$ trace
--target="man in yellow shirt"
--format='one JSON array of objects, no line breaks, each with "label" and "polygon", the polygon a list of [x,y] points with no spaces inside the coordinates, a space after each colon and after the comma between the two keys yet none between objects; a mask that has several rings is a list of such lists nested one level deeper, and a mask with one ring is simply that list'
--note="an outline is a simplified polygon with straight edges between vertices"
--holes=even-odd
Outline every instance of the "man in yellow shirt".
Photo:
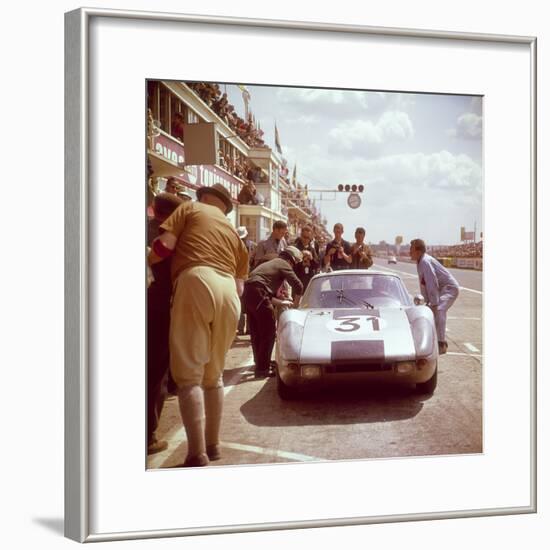
[{"label": "man in yellow shirt", "polygon": [[173,378],[178,387],[178,397],[181,416],[187,434],[188,450],[184,467],[206,466],[209,462],[220,458],[219,435],[223,405],[223,372],[226,354],[234,339],[240,312],[240,297],[248,271],[248,251],[226,216],[234,208],[229,193],[220,183],[210,187],[202,187],[197,192],[198,202],[184,202],[160,227],[165,231],[153,243],[148,263],[153,264],[171,256],[173,292],[170,331],[170,367]]}]

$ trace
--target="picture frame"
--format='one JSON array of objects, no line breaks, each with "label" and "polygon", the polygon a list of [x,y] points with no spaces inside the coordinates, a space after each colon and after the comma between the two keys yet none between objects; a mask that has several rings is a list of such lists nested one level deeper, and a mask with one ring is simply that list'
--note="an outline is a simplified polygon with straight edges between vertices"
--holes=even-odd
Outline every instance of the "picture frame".
[{"label": "picture frame", "polygon": [[[309,22],[263,20],[84,8],[66,14],[65,35],[66,102],[65,189],[65,534],[80,542],[351,525],[527,513],[536,512],[536,184],[536,37],[527,37],[341,25]],[[488,59],[502,56],[520,67],[517,96],[522,99],[518,106],[518,156],[513,161],[523,175],[519,198],[514,204],[499,203],[505,216],[513,205],[523,215],[517,217],[517,235],[510,238],[529,250],[529,266],[518,284],[529,289],[529,300],[520,306],[524,327],[517,337],[529,357],[517,382],[522,397],[514,439],[521,453],[508,464],[509,478],[500,491],[488,482],[487,495],[457,496],[457,502],[438,501],[432,508],[429,498],[420,510],[405,498],[415,487],[401,487],[401,495],[409,511],[387,511],[392,507],[385,502],[377,513],[375,504],[364,514],[359,510],[361,503],[331,510],[311,509],[295,520],[275,510],[270,521],[239,521],[207,518],[204,505],[197,508],[202,514],[183,523],[164,526],[158,520],[137,529],[127,517],[114,518],[106,501],[111,498],[101,484],[113,485],[113,475],[122,474],[122,450],[104,430],[106,418],[116,412],[111,394],[105,397],[102,366],[106,364],[100,328],[110,311],[120,320],[130,313],[116,315],[114,305],[121,288],[118,281],[111,290],[101,266],[109,264],[116,273],[123,264],[104,248],[109,239],[102,216],[114,221],[118,210],[111,207],[108,194],[96,187],[103,174],[98,160],[97,141],[113,130],[95,118],[106,104],[101,82],[113,77],[113,69],[100,64],[119,32],[115,25],[135,24],[137,35],[148,36],[162,25],[167,36],[185,32],[194,27],[218,32],[220,41],[230,41],[232,31],[244,38],[263,33],[271,35],[272,46],[296,39],[319,48],[328,43],[371,39],[370,48],[378,47],[391,60],[390,47],[404,51],[415,46],[467,55],[469,46],[489,49]],[[485,376],[488,438],[498,433],[494,442],[487,440],[487,450],[480,461],[470,457],[438,459],[446,463],[442,475],[459,470],[459,462],[480,462],[471,468],[486,473],[485,460],[505,461],[503,425],[508,419],[494,420],[505,409],[491,375]],[[184,483],[190,493],[196,495],[203,484],[216,483],[233,490],[246,478],[246,484],[265,483],[274,491],[278,465],[265,468],[227,470],[198,472],[194,481],[188,472],[171,473],[170,485]],[[351,479],[376,475],[369,471],[385,466],[379,460],[334,465],[303,465],[292,481],[301,488],[299,478],[308,478],[304,485],[311,488],[344,465]],[[485,282],[499,289],[496,273],[506,261],[506,247],[493,240],[495,252],[487,257],[488,271]],[[140,135],[125,146],[141,171],[144,162]],[[396,80],[387,74],[376,78],[375,89],[402,89]],[[485,147],[487,156],[497,156],[508,150],[488,135]],[[189,76],[174,68],[174,74],[161,74],[166,78],[209,77],[203,69],[194,67]],[[436,82],[427,80],[424,85],[406,87],[411,90],[444,92]],[[488,314],[498,314],[501,306],[493,295],[484,299]],[[132,449],[140,447],[140,426],[127,430]],[[488,345],[487,370],[493,372],[492,363],[501,363],[497,350]],[[497,92],[477,89],[498,109],[503,108]],[[130,275],[128,286],[135,290],[143,282],[142,271]],[[148,473],[145,485],[153,486],[168,474]],[[308,75],[304,84],[323,84],[323,74]],[[139,242],[129,248],[138,262],[143,260]],[[121,339],[135,339],[135,333],[124,324]],[[349,491],[330,485],[333,496],[349,496]],[[103,448],[114,445],[118,455],[105,458]],[[388,461],[392,469],[402,465],[406,478],[407,461]],[[138,185],[133,190],[138,198],[128,200],[134,206],[142,200]],[[226,80],[227,69],[219,70],[219,81]],[[119,497],[129,486],[122,484],[116,489]],[[129,87],[139,81],[132,72]],[[108,295],[109,306],[97,305]],[[115,500],[118,507],[132,496]],[[265,83],[279,83],[262,74]],[[426,459],[418,468],[431,468]],[[124,46],[121,58],[130,56]],[[487,334],[489,345],[496,335]],[[205,53],[205,63],[213,57]],[[502,221],[492,221],[501,229]],[[122,381],[113,375],[113,383]],[[504,489],[514,486],[508,495]],[[465,90],[447,89],[448,93]]]}]

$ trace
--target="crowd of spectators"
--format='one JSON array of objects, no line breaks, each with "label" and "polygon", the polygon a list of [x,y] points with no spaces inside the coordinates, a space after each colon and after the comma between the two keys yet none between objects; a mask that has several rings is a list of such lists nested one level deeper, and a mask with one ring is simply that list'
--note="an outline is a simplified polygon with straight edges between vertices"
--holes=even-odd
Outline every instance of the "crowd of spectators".
[{"label": "crowd of spectators", "polygon": [[458,245],[446,246],[438,246],[433,248],[432,255],[441,256],[465,258],[483,258],[483,240],[476,243],[467,243]]},{"label": "crowd of spectators", "polygon": [[[229,102],[227,93],[222,93],[219,84],[202,82],[186,82],[187,86],[193,90],[244,142],[251,147],[267,147],[263,139],[263,131],[257,127],[250,112],[246,120],[238,115],[233,105]],[[268,178],[259,167],[254,166],[245,157],[231,155],[222,149],[218,151],[219,165],[228,172],[245,182],[238,196],[239,204],[265,204],[265,199],[257,189],[257,185],[268,183]],[[309,199],[304,200],[302,189],[300,185],[292,195],[300,198],[295,202],[316,220],[317,216]],[[291,183],[288,177],[288,168],[284,159],[280,174],[290,188]]]},{"label": "crowd of spectators", "polygon": [[244,119],[238,115],[233,105],[229,103],[227,93],[222,93],[219,85],[215,83],[195,82],[188,82],[187,85],[199,95],[199,96],[240,138],[251,147],[267,147],[263,138],[264,132],[254,124],[253,116],[249,113],[248,118]]},{"label": "crowd of spectators", "polygon": [[[215,83],[195,82],[187,82],[188,86],[199,95],[202,100],[250,147],[267,147],[263,139],[263,131],[257,127],[250,113],[247,121],[237,114],[233,105],[229,103],[226,93],[222,93],[219,85]],[[264,204],[265,200],[257,190],[256,184],[268,182],[267,177],[260,168],[253,165],[245,158],[238,155],[232,156],[221,148],[218,153],[219,165],[228,172],[245,182],[238,197],[239,204]]]}]

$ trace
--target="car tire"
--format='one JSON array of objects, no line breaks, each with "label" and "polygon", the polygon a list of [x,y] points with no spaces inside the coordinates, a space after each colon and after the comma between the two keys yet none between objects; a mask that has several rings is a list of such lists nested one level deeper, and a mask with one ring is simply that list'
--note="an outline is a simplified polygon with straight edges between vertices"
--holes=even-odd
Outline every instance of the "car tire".
[{"label": "car tire", "polygon": [[425,382],[416,384],[416,392],[420,394],[433,394],[436,388],[437,384],[437,365],[436,370],[430,379]]},{"label": "car tire", "polygon": [[300,394],[299,390],[288,385],[283,382],[279,375],[278,370],[276,376],[277,387],[277,391],[279,398],[286,401],[291,400],[298,398]]}]

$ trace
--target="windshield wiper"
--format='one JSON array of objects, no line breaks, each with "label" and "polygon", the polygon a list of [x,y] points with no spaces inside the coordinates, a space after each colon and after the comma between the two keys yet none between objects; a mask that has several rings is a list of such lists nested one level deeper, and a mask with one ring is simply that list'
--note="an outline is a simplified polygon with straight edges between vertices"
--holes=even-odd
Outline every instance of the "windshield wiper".
[{"label": "windshield wiper", "polygon": [[339,300],[339,304],[340,302],[341,304],[344,299],[348,304],[355,305],[363,305],[363,307],[367,307],[369,309],[374,309],[374,306],[368,302],[363,300],[362,299],[360,304],[359,304],[351,299],[349,297],[345,296],[344,291],[343,289],[339,289],[338,291],[337,289],[337,296]]},{"label": "windshield wiper", "polygon": [[344,290],[342,289],[338,289],[337,292],[337,297],[339,301],[340,305],[344,299],[347,303],[349,303],[353,305],[357,305],[356,302],[355,302],[346,296],[345,297]]}]

